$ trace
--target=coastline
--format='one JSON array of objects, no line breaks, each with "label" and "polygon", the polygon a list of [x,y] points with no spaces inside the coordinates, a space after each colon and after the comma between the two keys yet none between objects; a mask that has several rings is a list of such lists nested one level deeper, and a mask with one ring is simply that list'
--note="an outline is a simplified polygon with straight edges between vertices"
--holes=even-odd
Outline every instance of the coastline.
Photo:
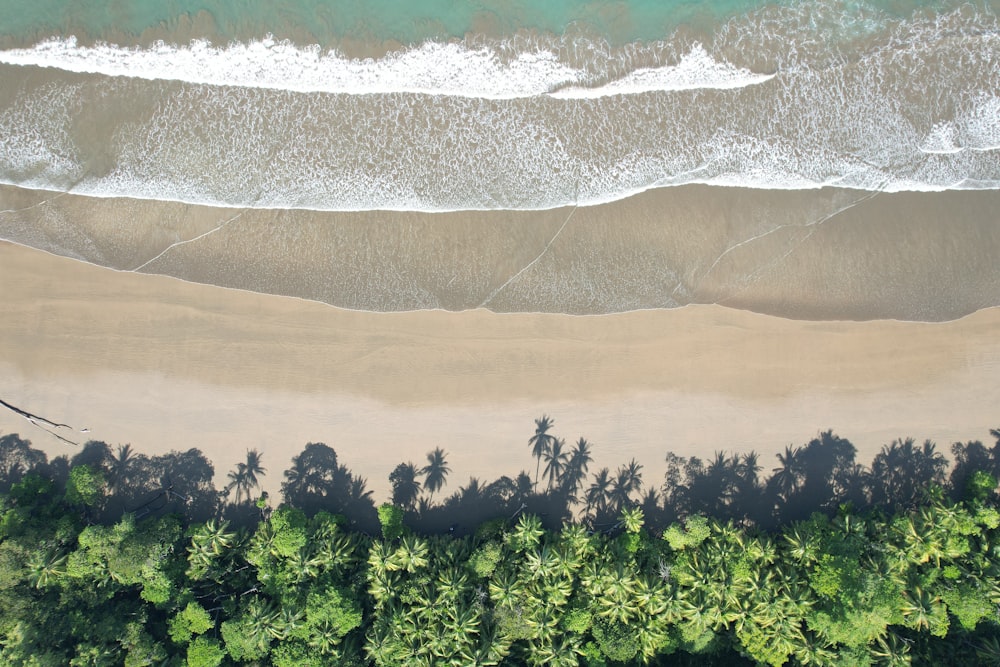
[{"label": "coastline", "polygon": [[[388,494],[388,474],[399,461],[420,461],[430,448],[445,447],[453,471],[446,493],[475,476],[487,479],[531,467],[527,442],[534,418],[546,413],[556,419],[555,433],[571,442],[582,435],[595,443],[595,467],[614,467],[634,457],[645,466],[646,483],[661,483],[665,452],[710,457],[715,450],[758,451],[766,471],[786,444],[801,444],[828,427],[858,446],[858,461],[869,461],[881,446],[900,436],[935,440],[943,453],[954,440],[983,439],[997,423],[1000,309],[989,309],[946,323],[793,321],[711,305],[593,317],[537,314],[497,314],[486,311],[382,313],[346,311],[306,301],[187,283],[166,277],[117,272],[0,242],[0,272],[5,316],[0,324],[0,397],[33,412],[91,430],[89,437],[154,453],[198,446],[215,465],[219,480],[249,447],[262,449],[269,472],[264,487],[276,494],[287,462],[309,441],[322,441],[335,448],[343,463],[366,478],[378,501]],[[53,455],[74,451],[11,413],[0,415],[1,430],[20,433]]]},{"label": "coastline", "polygon": [[343,212],[223,208],[130,198],[98,198],[0,185],[0,238],[121,270],[166,274],[193,282],[296,297],[361,311],[473,310],[482,306],[498,312],[546,312],[587,315],[712,303],[796,319],[892,319],[936,321],[953,319],[1000,303],[1000,230],[992,214],[1000,208],[1000,191],[877,194],[841,189],[778,191],[688,185],[656,189],[603,205],[535,211],[460,211],[445,213],[377,211]]}]

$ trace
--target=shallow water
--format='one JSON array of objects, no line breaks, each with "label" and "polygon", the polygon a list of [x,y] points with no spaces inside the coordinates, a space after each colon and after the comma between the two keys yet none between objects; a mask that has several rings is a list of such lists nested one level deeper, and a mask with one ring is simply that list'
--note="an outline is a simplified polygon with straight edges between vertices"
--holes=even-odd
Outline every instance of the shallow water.
[{"label": "shallow water", "polygon": [[[438,308],[603,313],[708,301],[797,317],[948,319],[1000,302],[995,272],[980,267],[995,245],[1000,166],[1000,28],[996,3],[885,3],[820,0],[806,3],[545,3],[543,13],[530,3],[244,3],[123,5],[47,3],[10,16],[0,29],[0,184],[0,229],[7,238],[102,264],[375,310]],[[92,204],[22,210],[61,192],[105,201],[100,230],[92,224]],[[921,194],[896,208],[884,193]],[[188,209],[204,224],[185,227]]]},{"label": "shallow water", "polygon": [[[431,42],[397,49],[375,60],[360,60],[316,47],[259,38],[216,48],[203,41],[179,46],[164,43],[135,48],[81,44],[69,37],[0,52],[0,125],[8,139],[0,153],[0,182],[101,196],[126,196],[236,207],[377,210],[539,209],[613,201],[650,188],[692,183],[772,189],[805,189],[831,185],[874,191],[930,191],[1000,188],[1000,33],[996,15],[989,7],[889,13],[874,5],[822,0],[814,3],[760,7],[715,24],[703,43],[681,30],[652,41],[637,39],[617,47],[597,36],[541,32]],[[243,21],[249,34],[260,34],[265,21],[250,15]],[[523,20],[545,27],[554,21],[538,17]]]}]

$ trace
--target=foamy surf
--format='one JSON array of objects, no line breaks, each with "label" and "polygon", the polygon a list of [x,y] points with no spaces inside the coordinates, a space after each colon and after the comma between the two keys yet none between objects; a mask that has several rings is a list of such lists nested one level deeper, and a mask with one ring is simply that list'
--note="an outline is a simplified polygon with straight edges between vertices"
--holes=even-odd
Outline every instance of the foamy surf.
[{"label": "foamy surf", "polygon": [[534,210],[612,202],[649,189],[692,184],[790,190],[832,186],[880,192],[1000,189],[1000,67],[1000,30],[994,13],[963,10],[898,18],[871,11],[844,33],[842,4],[831,2],[775,6],[731,20],[700,42],[676,34],[664,41],[613,46],[592,37],[528,33],[498,40],[482,36],[405,48],[378,59],[361,60],[272,40],[236,43],[220,48],[197,42],[185,47],[161,44],[136,50],[55,40],[33,48],[0,52],[0,163],[0,182],[105,197],[129,197],[233,207],[343,211]]},{"label": "foamy surf", "polygon": [[567,99],[591,99],[611,95],[636,94],[663,91],[675,91],[699,89],[733,89],[762,83],[773,78],[775,74],[762,74],[719,61],[711,57],[700,43],[696,43],[688,54],[683,57],[678,64],[654,68],[643,68],[632,72],[621,78],[593,88],[571,86],[549,93],[553,97]]},{"label": "foamy surf", "polygon": [[[551,49],[540,47],[508,55],[509,45],[502,43],[490,46],[471,47],[459,42],[429,42],[386,54],[380,58],[352,59],[334,50],[322,51],[318,45],[302,46],[270,37],[216,48],[205,40],[194,40],[184,47],[160,42],[147,47],[128,48],[106,43],[82,47],[74,37],[47,39],[30,48],[0,50],[0,63],[58,69],[70,72],[213,85],[355,95],[405,93],[492,99],[513,99],[548,94],[558,97],[575,98],[703,88],[735,88],[764,82],[772,77],[714,59],[699,42],[676,63],[628,71],[624,76],[607,80],[607,72],[630,68],[627,55],[607,53],[607,60],[581,65],[569,64]],[[671,51],[666,45],[653,45],[647,50],[664,58]]]}]

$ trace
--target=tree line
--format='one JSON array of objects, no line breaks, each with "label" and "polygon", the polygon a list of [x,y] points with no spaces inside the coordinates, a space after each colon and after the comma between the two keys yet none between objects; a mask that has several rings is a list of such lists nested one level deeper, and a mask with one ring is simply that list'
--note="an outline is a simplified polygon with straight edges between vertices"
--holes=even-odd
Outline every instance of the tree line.
[{"label": "tree line", "polygon": [[526,441],[536,469],[485,483],[475,479],[442,498],[451,472],[444,449],[428,452],[425,465],[401,463],[390,473],[391,500],[377,508],[365,481],[340,463],[332,447],[310,442],[283,473],[280,503],[258,491],[266,470],[261,453],[251,450],[229,473],[223,490],[213,487],[214,468],[197,449],[153,457],[91,441],[75,456],[52,459],[15,435],[0,436],[0,663],[15,665],[445,665],[786,664],[821,665],[1000,664],[1000,518],[996,480],[1000,467],[1000,431],[990,432],[997,444],[955,443],[952,467],[932,443],[902,439],[886,445],[868,467],[856,463],[852,444],[828,431],[781,454],[767,477],[756,454],[716,454],[706,461],[669,454],[663,485],[645,485],[639,462],[591,471],[593,445],[581,437],[571,448],[553,433],[553,420],[541,416]]}]

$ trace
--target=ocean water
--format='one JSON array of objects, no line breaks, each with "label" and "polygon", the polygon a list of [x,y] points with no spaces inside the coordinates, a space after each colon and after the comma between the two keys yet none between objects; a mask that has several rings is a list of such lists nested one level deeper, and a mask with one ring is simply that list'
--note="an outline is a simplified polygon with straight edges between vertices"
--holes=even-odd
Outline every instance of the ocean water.
[{"label": "ocean water", "polygon": [[360,310],[475,309],[588,314],[715,303],[791,317],[942,320],[1000,303],[1000,0],[899,0],[538,2],[430,0],[87,2],[0,2],[0,237],[118,269],[163,273],[199,282],[308,298]]},{"label": "ocean water", "polygon": [[201,34],[217,43],[271,34],[332,47],[345,38],[413,44],[425,41],[463,37],[472,32],[499,38],[527,28],[555,34],[580,26],[616,43],[660,39],[682,25],[709,24],[763,4],[760,0],[719,0],[709,3],[686,0],[631,0],[605,1],[583,0],[551,0],[543,3],[520,0],[423,0],[414,3],[407,0],[286,0],[267,2],[260,0],[185,0],[106,3],[101,1],[40,0],[27,6],[16,0],[2,0],[0,10],[5,18],[0,36],[20,43],[47,34],[79,33],[89,40],[99,40],[113,34],[129,43],[138,43],[147,32],[167,34],[194,17],[202,21]]},{"label": "ocean water", "polygon": [[995,3],[882,3],[835,0],[790,3],[526,2],[315,2],[35,3],[25,12],[4,0],[0,57],[0,179],[2,183],[98,196],[123,196],[237,207],[347,211],[372,210],[428,211],[550,208],[611,202],[651,188],[696,184],[773,189],[806,189],[830,186],[886,192],[1000,188],[1000,24]]}]

